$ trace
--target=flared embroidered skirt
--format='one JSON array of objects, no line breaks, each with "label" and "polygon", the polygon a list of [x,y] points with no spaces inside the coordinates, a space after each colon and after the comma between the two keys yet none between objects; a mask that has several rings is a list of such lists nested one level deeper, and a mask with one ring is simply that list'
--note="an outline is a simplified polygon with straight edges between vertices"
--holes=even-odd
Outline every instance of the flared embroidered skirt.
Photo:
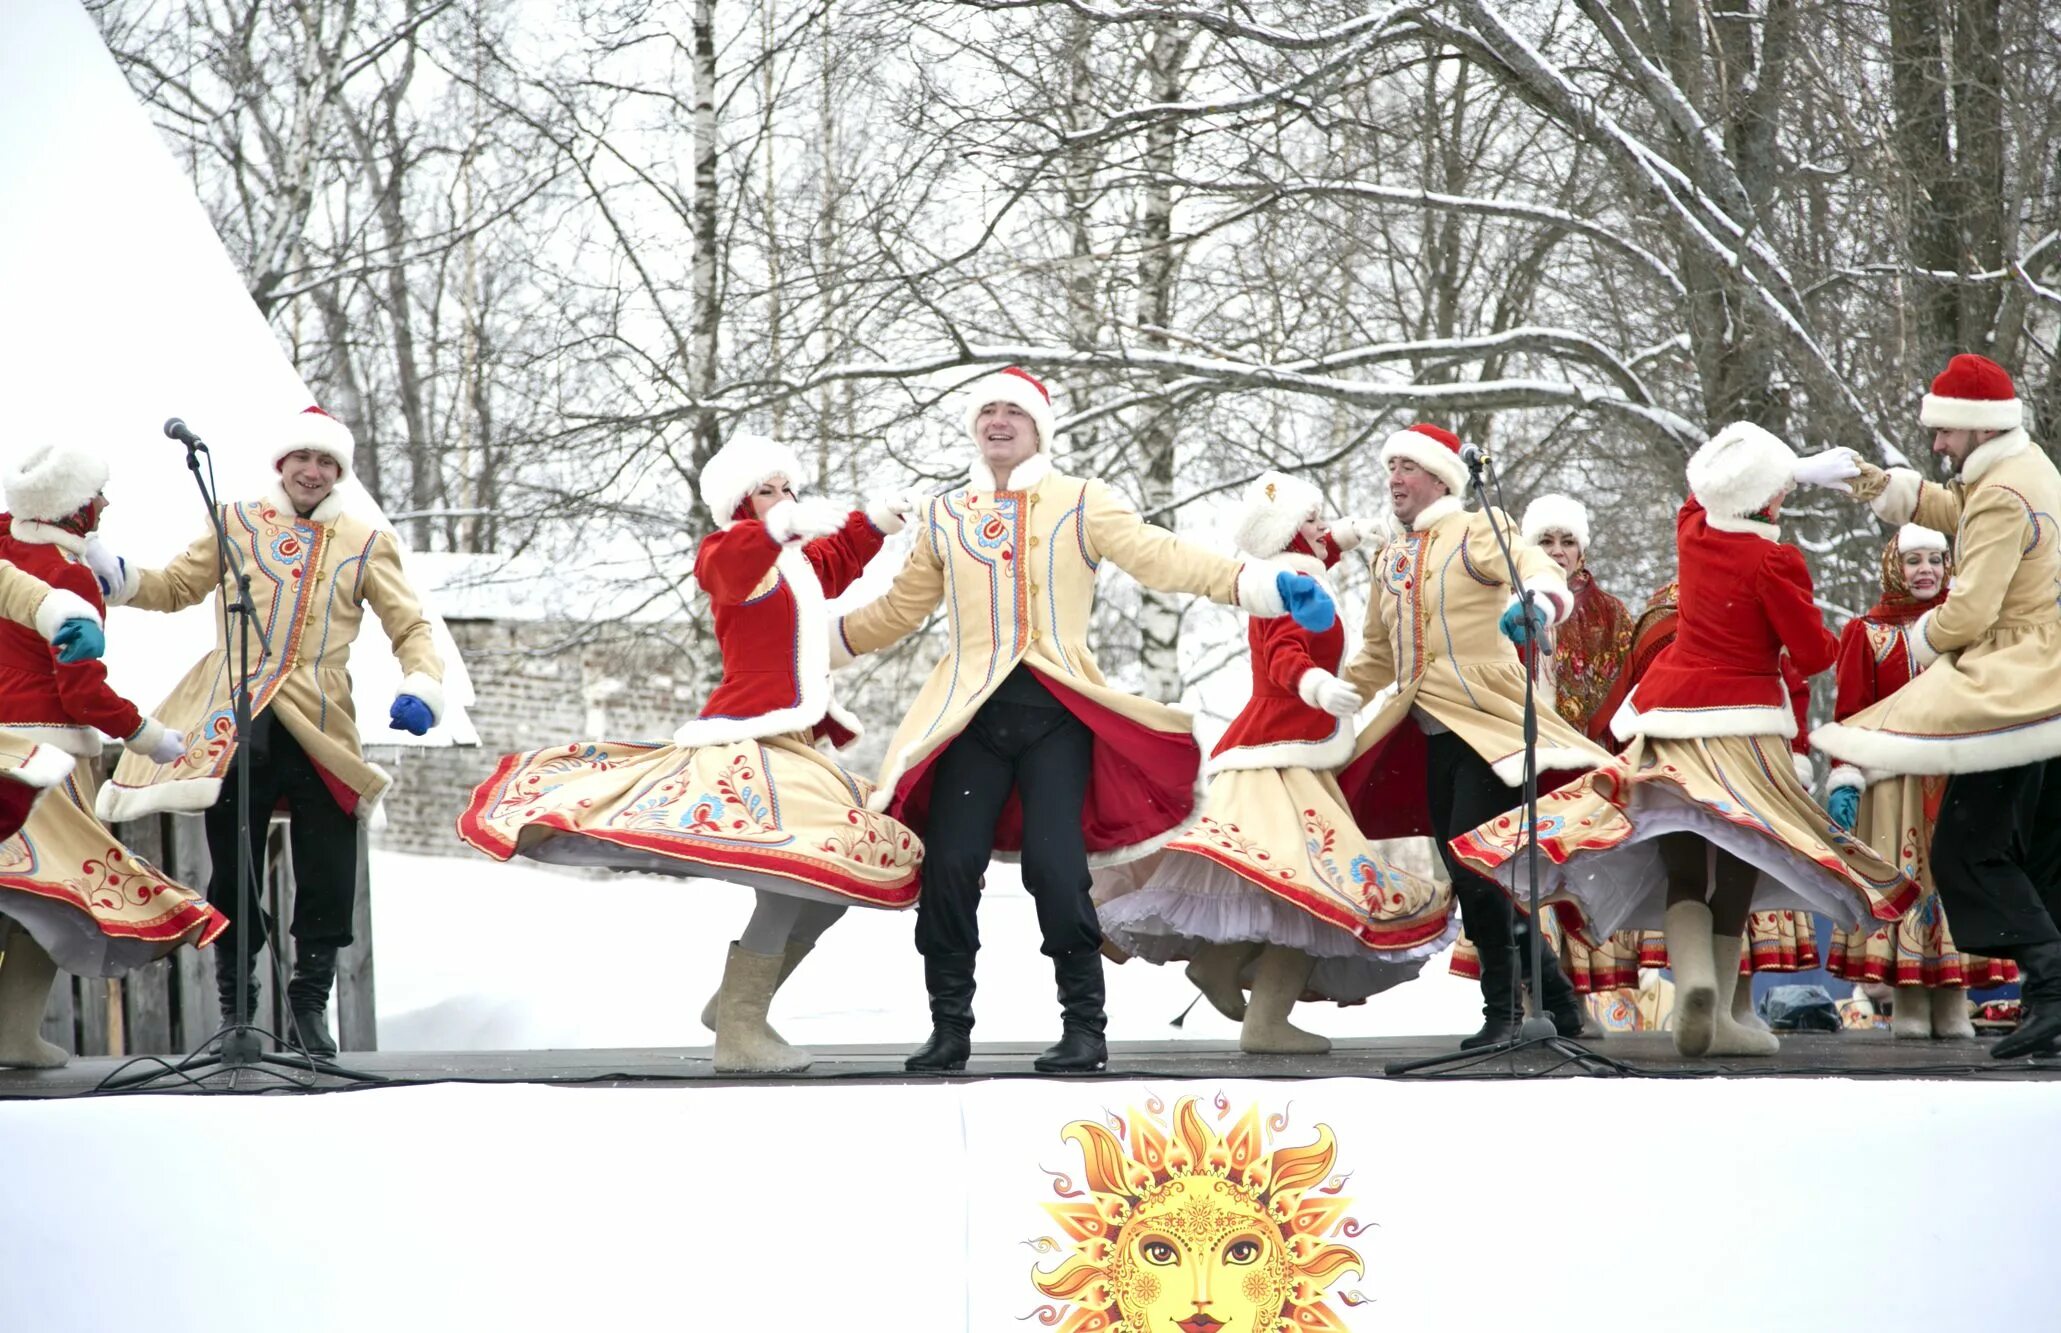
[{"label": "flared embroidered skirt", "polygon": [[[1746,935],[1746,948],[1742,950],[1739,969],[1742,976],[1757,972],[1788,973],[1816,970],[1822,963],[1815,925],[1811,915],[1791,910],[1753,911],[1749,917]],[[1670,965],[1663,932],[1651,931],[1639,934],[1641,967],[1667,969]]]},{"label": "flared embroidered skirt", "polygon": [[[1643,933],[1635,931],[1618,932],[1607,937],[1601,944],[1593,947],[1560,927],[1550,913],[1546,919],[1547,941],[1556,954],[1562,970],[1578,994],[1590,994],[1638,986]],[[1463,934],[1458,940],[1449,963],[1449,972],[1456,977],[1480,979],[1480,957],[1471,940]]]},{"label": "flared embroidered skirt", "polygon": [[922,847],[915,834],[888,815],[866,809],[870,787],[794,734],[685,749],[667,742],[578,742],[503,758],[491,777],[477,787],[458,824],[462,839],[500,861],[519,854],[546,861],[720,879],[827,902],[905,908],[917,901]]},{"label": "flared embroidered skirt", "polygon": [[[1539,802],[1539,841],[1547,862],[1545,890],[1555,902],[1576,905],[1592,940],[1622,929],[1657,929],[1662,923],[1668,886],[1657,839],[1669,833],[1693,833],[1759,870],[1753,898],[1755,909],[1821,912],[1843,925],[1896,920],[1916,902],[1921,890],[1913,875],[1837,828],[1796,779],[1785,740],[1770,736],[1681,739],[1636,737],[1618,761],[1544,795]],[[1452,840],[1461,861],[1509,887],[1528,839],[1520,811],[1512,811]]]},{"label": "flared embroidered skirt", "polygon": [[228,926],[228,919],[208,904],[203,895],[171,879],[150,862],[126,849],[92,813],[95,781],[87,761],[81,760],[70,777],[35,803],[19,831],[0,844],[0,913],[22,925],[64,971],[86,977],[118,977],[183,945],[207,946]]},{"label": "flared embroidered skirt", "polygon": [[1293,768],[1222,771],[1211,780],[1200,820],[1132,875],[1097,874],[1098,908],[1104,932],[1123,953],[1160,963],[1191,958],[1207,944],[1272,943],[1301,950],[1317,959],[1306,994],[1343,1003],[1357,1002],[1416,976],[1425,959],[1445,949],[1458,927],[1448,887],[1398,866],[1358,832],[1331,774]]}]

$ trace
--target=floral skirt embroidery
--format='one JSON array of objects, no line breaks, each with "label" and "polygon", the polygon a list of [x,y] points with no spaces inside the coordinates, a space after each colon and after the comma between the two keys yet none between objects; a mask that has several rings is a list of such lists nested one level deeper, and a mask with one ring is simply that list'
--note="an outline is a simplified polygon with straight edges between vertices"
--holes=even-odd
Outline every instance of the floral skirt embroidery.
[{"label": "floral skirt embroidery", "polygon": [[1298,768],[1222,771],[1211,780],[1201,820],[1154,857],[1121,875],[1097,873],[1097,901],[1104,932],[1121,952],[1161,963],[1191,957],[1206,944],[1275,943],[1302,950],[1318,959],[1307,989],[1310,996],[1352,1003],[1416,975],[1425,959],[1444,949],[1458,926],[1448,887],[1396,865],[1358,832],[1332,775]]},{"label": "floral skirt embroidery", "polygon": [[777,891],[885,908],[910,907],[918,896],[922,845],[897,819],[865,808],[871,787],[793,734],[683,749],[670,743],[585,741],[504,757],[491,777],[477,787],[458,824],[461,839],[498,860],[516,855],[736,881]]},{"label": "floral skirt embroidery", "polygon": [[[1578,993],[1586,994],[1638,987],[1639,980],[1641,932],[1630,931],[1614,933],[1594,948],[1561,928],[1549,913],[1546,918],[1547,941],[1556,953],[1562,970]],[[1480,958],[1471,940],[1462,933],[1449,960],[1449,973],[1460,978],[1479,979]]]},{"label": "floral skirt embroidery", "polygon": [[87,977],[116,977],[185,945],[207,946],[227,927],[229,921],[197,892],[170,879],[154,865],[124,848],[92,813],[93,776],[83,760],[61,787],[46,792],[35,804],[20,831],[0,844],[0,914],[23,926],[64,971]]}]

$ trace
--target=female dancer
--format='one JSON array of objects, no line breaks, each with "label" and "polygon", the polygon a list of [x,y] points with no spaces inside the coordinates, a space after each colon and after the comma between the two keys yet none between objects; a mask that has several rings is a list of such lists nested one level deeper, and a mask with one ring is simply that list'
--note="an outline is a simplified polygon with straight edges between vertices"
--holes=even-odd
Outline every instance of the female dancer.
[{"label": "female dancer", "polygon": [[[1417,975],[1424,959],[1446,947],[1453,928],[1449,891],[1388,862],[1361,836],[1331,772],[1352,755],[1353,719],[1364,701],[1337,677],[1346,639],[1341,624],[1316,633],[1283,618],[1249,620],[1253,695],[1212,752],[1204,813],[1194,827],[1168,843],[1140,887],[1103,900],[1098,911],[1105,934],[1120,950],[1155,963],[1192,958],[1187,974],[1218,1010],[1241,1022],[1240,1049],[1251,1053],[1324,1054],[1330,1041],[1288,1023],[1289,1011],[1305,993],[1352,1004]],[[1321,496],[1309,482],[1268,471],[1249,486],[1236,531],[1236,546],[1248,556],[1279,561],[1319,579],[1359,534],[1348,526],[1343,546],[1319,519]]]},{"label": "female dancer", "polygon": [[[1835,765],[1828,782],[1828,808],[1838,823],[1916,877],[1926,890],[1916,906],[1897,923],[1870,932],[1841,930],[1835,934],[1827,970],[1850,981],[1892,984],[1896,989],[1891,1035],[1902,1038],[1967,1038],[1976,1035],[1968,1012],[1967,989],[2016,981],[2018,968],[2008,960],[1961,954],[1954,945],[1931,875],[1929,854],[1932,831],[1947,782],[1943,776],[1883,776],[1871,780],[1861,769]],[[1944,534],[1906,523],[1883,549],[1881,598],[1868,613],[1849,622],[1841,633],[1834,720],[1842,720],[1902,688],[1917,672],[1910,650],[1911,625],[1942,595],[1953,568]]]},{"label": "female dancer", "polygon": [[459,819],[460,837],[497,860],[520,853],[541,860],[727,880],[753,887],[758,902],[741,938],[730,946],[721,987],[702,1019],[716,1030],[714,1065],[719,1072],[792,1072],[809,1067],[811,1055],[784,1042],[766,1020],[773,993],[850,904],[903,909],[916,901],[922,845],[900,822],[865,807],[870,788],[814,747],[819,737],[846,746],[860,728],[831,698],[826,600],[854,582],[884,539],[906,521],[910,500],[879,501],[846,515],[824,501],[798,499],[792,483],[802,470],[789,450],[769,440],[737,436],[710,460],[699,477],[702,498],[720,528],[701,542],[693,572],[712,604],[724,675],[700,713],[667,743],[584,741],[504,758]]}]

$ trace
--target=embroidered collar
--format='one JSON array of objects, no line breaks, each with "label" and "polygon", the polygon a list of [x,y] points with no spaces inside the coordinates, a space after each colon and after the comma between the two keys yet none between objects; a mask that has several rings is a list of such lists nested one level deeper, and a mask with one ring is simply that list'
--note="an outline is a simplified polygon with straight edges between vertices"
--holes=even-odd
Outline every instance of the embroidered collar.
[{"label": "embroidered collar", "polygon": [[1973,449],[1964,461],[1960,470],[1961,480],[1972,486],[1997,463],[2023,452],[2030,447],[2030,439],[2023,428],[2017,428],[2003,433]]},{"label": "embroidered collar", "polygon": [[[1050,456],[1041,451],[1015,466],[1011,475],[1010,491],[1027,491],[1036,487],[1053,470]],[[972,490],[991,492],[996,490],[993,472],[984,458],[976,456],[969,471],[968,484]]]},{"label": "embroidered collar", "polygon": [[74,556],[82,556],[86,546],[86,538],[59,527],[39,520],[10,516],[10,532],[15,539],[27,544],[54,545]]}]

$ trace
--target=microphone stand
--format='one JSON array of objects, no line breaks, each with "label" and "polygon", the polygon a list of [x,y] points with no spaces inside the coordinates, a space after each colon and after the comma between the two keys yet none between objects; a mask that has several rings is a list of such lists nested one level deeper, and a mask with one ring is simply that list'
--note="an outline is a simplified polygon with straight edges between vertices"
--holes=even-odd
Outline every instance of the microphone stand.
[{"label": "microphone stand", "polygon": [[[1438,1056],[1388,1063],[1383,1071],[1388,1077],[1407,1076],[1451,1065],[1467,1068],[1487,1059],[1536,1048],[1550,1050],[1576,1065],[1582,1073],[1622,1075],[1636,1072],[1620,1062],[1598,1054],[1576,1040],[1562,1036],[1549,1015],[1543,992],[1543,928],[1540,912],[1539,851],[1537,841],[1539,778],[1537,759],[1538,727],[1535,686],[1536,667],[1543,653],[1543,616],[1532,622],[1531,660],[1524,665],[1522,810],[1527,837],[1526,856],[1532,1013],[1522,1019],[1516,1036],[1495,1043]],[[1470,476],[1470,488],[1489,522],[1501,554],[1509,583],[1529,616],[1538,595],[1524,587],[1507,530],[1507,518],[1490,501],[1488,487],[1492,480],[1501,499],[1500,480],[1491,457],[1484,449],[1464,452]],[[1514,966],[1517,945],[1508,946]]]},{"label": "microphone stand", "polygon": [[[261,641],[263,660],[271,659],[270,639],[256,622],[250,580],[239,550],[229,540],[217,489],[212,486],[212,455],[206,444],[175,419],[166,424],[166,434],[185,445],[187,467],[202,498],[215,537],[217,560],[217,590],[222,602],[225,658],[230,654],[229,617],[236,620],[231,690],[237,753],[234,761],[236,825],[235,911],[230,930],[234,991],[231,1016],[184,1058],[174,1063],[146,1055],[124,1063],[103,1079],[94,1092],[136,1091],[168,1078],[196,1085],[195,1071],[227,1072],[232,1089],[238,1071],[273,1073],[269,1066],[377,1083],[386,1080],[321,1062],[308,1053],[296,1027],[290,1041],[252,1021],[250,992],[251,950],[246,932],[257,928],[268,954],[277,995],[285,992],[275,926],[261,910],[262,894],[251,849],[250,738],[252,729],[250,643],[253,634]],[[156,1063],[160,1068],[129,1076],[123,1072],[138,1062]],[[263,1047],[265,1037],[294,1055],[266,1054]],[[203,476],[200,455],[209,454],[208,474]],[[236,596],[227,594],[232,577]]]}]

